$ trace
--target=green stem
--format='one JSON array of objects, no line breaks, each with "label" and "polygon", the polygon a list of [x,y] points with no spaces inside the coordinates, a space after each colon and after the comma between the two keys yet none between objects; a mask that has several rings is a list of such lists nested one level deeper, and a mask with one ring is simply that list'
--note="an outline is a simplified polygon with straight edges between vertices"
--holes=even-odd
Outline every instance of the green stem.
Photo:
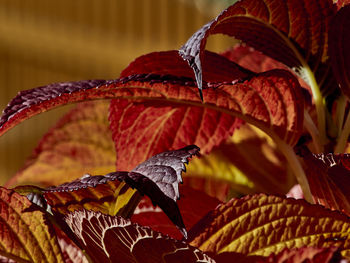
[{"label": "green stem", "polygon": [[279,139],[278,139],[274,141],[278,144],[277,145],[286,158],[292,169],[294,174],[295,174],[296,178],[302,189],[304,196],[305,199],[310,203],[314,203],[311,192],[309,184],[303,168],[302,167],[300,162],[291,146],[287,144],[283,141]]},{"label": "green stem", "polygon": [[340,136],[339,136],[337,144],[335,148],[335,153],[343,153],[346,146],[347,141],[350,133],[350,114],[348,114],[348,115],[345,122],[344,127],[341,132]]},{"label": "green stem", "polygon": [[304,112],[304,125],[305,127],[312,137],[314,146],[317,153],[319,153],[323,152],[323,146],[320,140],[320,137],[319,132],[311,117],[307,111],[305,109]]},{"label": "green stem", "polygon": [[326,144],[326,122],[325,109],[324,100],[316,80],[314,75],[306,62],[303,66],[303,75],[306,79],[312,91],[313,96],[317,114],[318,128],[319,132],[320,142],[322,146]]}]

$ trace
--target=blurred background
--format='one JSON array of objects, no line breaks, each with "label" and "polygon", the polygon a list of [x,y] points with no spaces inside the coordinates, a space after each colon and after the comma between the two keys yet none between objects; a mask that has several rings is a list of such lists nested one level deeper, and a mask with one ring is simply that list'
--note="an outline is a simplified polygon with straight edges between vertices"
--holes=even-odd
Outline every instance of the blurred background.
[{"label": "blurred background", "polygon": [[[107,79],[117,78],[121,70],[127,66],[132,60],[141,55],[149,52],[174,49],[179,49],[196,30],[219,14],[221,10],[234,2],[225,0],[73,0],[48,1],[44,0],[0,0],[0,109],[4,109],[8,102],[21,90],[29,89],[55,82],[102,78]],[[40,115],[28,120],[11,130],[0,138],[0,183],[2,184],[22,166],[25,160],[29,156],[41,137],[71,106],[66,106]],[[223,51],[231,45],[231,40],[219,36],[209,38],[208,50]]]}]

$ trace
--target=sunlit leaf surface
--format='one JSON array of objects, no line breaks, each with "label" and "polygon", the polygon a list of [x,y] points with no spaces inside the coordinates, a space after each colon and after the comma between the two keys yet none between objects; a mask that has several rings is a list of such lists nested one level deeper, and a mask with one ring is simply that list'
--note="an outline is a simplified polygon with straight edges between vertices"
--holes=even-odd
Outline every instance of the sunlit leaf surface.
[{"label": "sunlit leaf surface", "polygon": [[1,255],[19,262],[64,262],[62,256],[60,248],[52,226],[49,224],[47,216],[42,212],[31,208],[32,203],[25,197],[20,195],[12,190],[0,187],[0,194],[0,255]]},{"label": "sunlit leaf surface", "polygon": [[240,253],[250,256],[257,255],[268,256],[272,253],[279,253],[285,248],[299,248],[304,246],[325,247],[335,246],[342,249],[342,254],[348,257],[350,256],[350,240],[349,236],[350,226],[350,221],[348,217],[338,212],[334,212],[317,205],[312,205],[302,200],[298,200],[260,194],[261,195],[247,196],[240,199],[233,199],[227,203],[218,207],[201,220],[189,233],[190,244],[197,247],[205,252],[219,253],[232,252]]}]

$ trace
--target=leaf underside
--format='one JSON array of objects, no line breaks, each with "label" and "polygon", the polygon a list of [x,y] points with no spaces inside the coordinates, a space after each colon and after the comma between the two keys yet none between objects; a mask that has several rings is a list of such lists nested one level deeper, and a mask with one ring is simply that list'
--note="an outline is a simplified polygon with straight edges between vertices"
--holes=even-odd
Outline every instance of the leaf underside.
[{"label": "leaf underside", "polygon": [[96,262],[191,262],[215,262],[197,248],[192,247],[181,241],[175,240],[156,232],[149,228],[140,226],[120,217],[114,217],[90,211],[84,210],[68,214],[65,219],[67,223],[80,241],[87,254]]}]

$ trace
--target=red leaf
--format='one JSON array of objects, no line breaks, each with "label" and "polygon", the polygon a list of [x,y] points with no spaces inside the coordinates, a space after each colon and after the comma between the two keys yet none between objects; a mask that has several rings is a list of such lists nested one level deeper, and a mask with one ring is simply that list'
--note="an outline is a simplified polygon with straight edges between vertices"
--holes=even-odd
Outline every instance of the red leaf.
[{"label": "red leaf", "polygon": [[188,61],[195,73],[199,88],[202,86],[202,68],[203,54],[207,39],[210,35],[220,33],[235,37],[239,39],[258,50],[292,68],[299,68],[304,65],[306,61],[310,64],[311,68],[316,74],[317,79],[322,80],[332,75],[328,69],[327,42],[330,18],[334,15],[335,9],[331,1],[327,0],[311,1],[306,0],[296,1],[292,0],[286,1],[258,0],[246,0],[240,1],[226,9],[216,18],[197,31],[180,50],[181,56]]},{"label": "red leaf", "polygon": [[[177,51],[166,51],[162,52],[156,52],[141,56],[134,61],[121,73],[121,77],[126,77],[130,75],[141,74],[173,75],[173,76],[193,78],[195,77],[193,71],[189,68],[187,64],[181,57]],[[212,52],[204,51],[204,61],[203,70],[205,74],[204,81],[207,82],[217,82],[240,81],[253,76],[253,72],[250,71],[243,68],[222,56]]]},{"label": "red leaf", "polygon": [[[216,89],[209,88],[204,91],[208,99],[205,104],[196,96],[197,92],[194,83],[188,79],[166,76],[146,75],[138,75],[109,82],[96,88],[91,81],[89,85],[82,85],[82,82],[65,84],[57,84],[51,88],[41,88],[28,91],[31,105],[27,107],[27,102],[21,96],[17,97],[10,103],[1,119],[0,134],[27,118],[60,105],[82,100],[102,98],[121,98],[155,102],[159,105],[162,101],[172,105],[189,104],[203,109],[210,109],[236,116],[254,124],[273,137],[278,136],[290,144],[295,144],[299,137],[302,130],[303,120],[303,101],[299,84],[293,75],[286,71],[280,70],[276,70],[260,74],[243,83],[215,85]],[[17,106],[23,107],[19,113],[15,110]],[[11,111],[16,113],[8,115]],[[212,126],[217,124],[211,122]],[[39,96],[33,99],[32,96]]]},{"label": "red leaf", "polygon": [[350,168],[349,164],[350,154],[334,154],[330,153],[326,154],[319,154],[303,153],[306,166],[306,173],[310,186],[311,192],[315,201],[320,204],[324,205],[324,206],[333,210],[338,210],[350,216]]},{"label": "red leaf", "polygon": [[162,262],[215,262],[199,250],[180,241],[172,239],[159,233],[154,231],[147,227],[143,227],[126,220],[121,217],[114,217],[90,211],[84,210],[68,214],[65,220],[80,241],[87,254],[96,262],[153,262],[159,262],[162,258]]},{"label": "red leaf", "polygon": [[176,149],[191,144],[199,145],[202,153],[207,153],[211,151],[213,147],[218,145],[230,136],[235,128],[241,122],[234,117],[216,110],[207,107],[195,106],[187,106],[176,104],[161,105],[159,102],[143,104],[125,100],[112,100],[110,110],[110,119],[112,132],[117,154],[116,166],[118,170],[129,170],[156,153],[170,149]]},{"label": "red leaf", "polygon": [[[207,213],[211,210],[215,208],[220,202],[215,198],[209,196],[203,192],[199,191],[184,185],[180,187],[181,196],[178,202],[179,209],[182,216],[185,224],[187,228],[191,228],[198,221]],[[138,223],[142,225],[151,227],[154,230],[170,236],[177,239],[181,239],[182,237],[177,230],[174,225],[165,215],[161,210],[153,206],[149,198],[143,198],[136,209],[131,219],[134,222]]]},{"label": "red leaf", "polygon": [[332,21],[330,32],[329,41],[329,51],[331,56],[331,60],[334,74],[338,82],[341,89],[346,96],[350,99],[350,49],[349,51],[350,43],[350,4],[340,9]]}]

